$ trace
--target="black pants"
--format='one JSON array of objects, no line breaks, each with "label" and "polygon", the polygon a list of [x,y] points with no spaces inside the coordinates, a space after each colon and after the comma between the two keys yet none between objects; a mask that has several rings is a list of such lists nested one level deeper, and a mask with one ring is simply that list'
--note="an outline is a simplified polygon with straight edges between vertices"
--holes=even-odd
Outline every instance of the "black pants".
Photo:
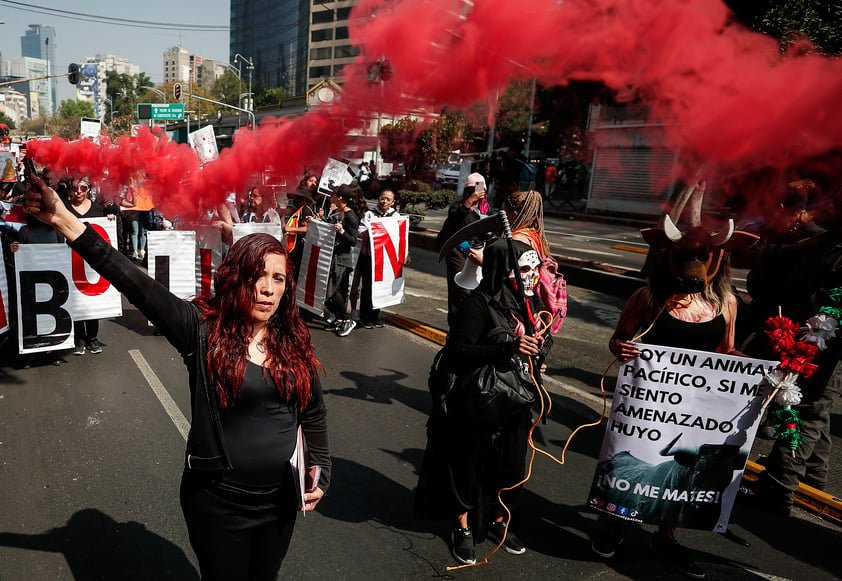
[{"label": "black pants", "polygon": [[778,438],[767,458],[766,469],[761,475],[758,484],[760,491],[768,496],[774,501],[786,505],[791,505],[800,481],[824,491],[827,484],[831,445],[830,430],[830,415],[834,402],[840,391],[839,378],[834,382],[828,385],[816,395],[806,394],[803,402],[794,407],[802,421],[801,432],[803,439],[793,455],[792,450]]},{"label": "black pants", "polygon": [[74,323],[74,334],[75,344],[81,343],[89,344],[92,340],[97,338],[99,326],[99,322],[96,318],[92,320],[78,321]]},{"label": "black pants", "polygon": [[358,264],[357,271],[359,274],[361,286],[360,313],[360,319],[363,324],[375,324],[380,323],[380,309],[374,309],[372,297],[373,286],[372,279],[372,255],[361,254]]},{"label": "black pants", "polygon": [[296,517],[296,510],[292,500],[278,503],[277,499],[295,498],[291,486],[282,487],[274,501],[243,499],[239,502],[235,495],[221,493],[205,479],[185,469],[181,484],[180,499],[192,547],[199,563],[202,581],[271,581],[276,579],[291,540]]},{"label": "black pants", "polygon": [[353,268],[349,266],[339,265],[334,262],[331,268],[326,291],[326,295],[325,306],[327,310],[335,315],[338,320],[345,320],[349,318],[348,301],[348,296],[350,284],[350,278],[352,274]]}]

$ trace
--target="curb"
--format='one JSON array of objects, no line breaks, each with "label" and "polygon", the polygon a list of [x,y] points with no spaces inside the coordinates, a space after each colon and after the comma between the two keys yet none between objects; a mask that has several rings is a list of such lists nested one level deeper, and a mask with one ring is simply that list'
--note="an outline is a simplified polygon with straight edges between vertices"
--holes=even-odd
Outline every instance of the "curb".
[{"label": "curb", "polygon": [[[794,504],[806,510],[838,525],[842,525],[842,499],[805,484],[801,483],[794,495]],[[743,476],[743,480],[747,482],[756,482],[760,474],[766,469],[761,465],[752,461],[747,461]]]}]

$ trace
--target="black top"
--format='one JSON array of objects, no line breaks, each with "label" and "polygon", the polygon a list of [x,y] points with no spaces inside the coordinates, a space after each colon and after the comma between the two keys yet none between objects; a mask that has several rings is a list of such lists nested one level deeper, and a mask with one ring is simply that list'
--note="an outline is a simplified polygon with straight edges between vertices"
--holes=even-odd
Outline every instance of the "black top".
[{"label": "black top", "polygon": [[76,217],[80,218],[89,218],[104,217],[105,213],[102,206],[95,202],[91,202],[91,205],[88,211],[84,214],[80,214],[72,204],[66,201],[65,205]]},{"label": "black top", "polygon": [[725,318],[721,313],[712,320],[705,322],[691,322],[683,321],[672,316],[664,311],[657,319],[652,328],[640,339],[643,343],[668,346],[677,348],[701,351],[714,352],[722,341],[726,328]]},{"label": "black top", "polygon": [[234,406],[219,410],[224,434],[229,446],[229,452],[233,469],[223,475],[223,482],[251,488],[266,488],[280,486],[290,469],[283,459],[291,457],[295,447],[297,428],[295,409],[282,399],[274,382],[261,366],[248,362],[243,386]]},{"label": "black top", "polygon": [[343,227],[343,233],[336,232],[334,247],[334,261],[337,265],[349,267],[353,267],[351,248],[355,246],[358,239],[359,219],[355,212],[351,209],[347,208],[341,217],[338,212],[328,217],[328,222],[334,224],[341,222]]}]

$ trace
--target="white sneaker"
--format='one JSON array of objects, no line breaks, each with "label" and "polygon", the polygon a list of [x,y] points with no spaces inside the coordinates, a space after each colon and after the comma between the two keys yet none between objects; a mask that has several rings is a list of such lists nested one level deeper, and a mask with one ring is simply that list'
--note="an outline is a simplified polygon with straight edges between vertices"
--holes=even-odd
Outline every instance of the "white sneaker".
[{"label": "white sneaker", "polygon": [[137,251],[133,251],[131,255],[131,259],[136,260],[138,259],[138,253]]},{"label": "white sneaker", "polygon": [[143,260],[145,257],[145,251],[143,250],[139,250],[138,253],[138,258],[139,260]]}]

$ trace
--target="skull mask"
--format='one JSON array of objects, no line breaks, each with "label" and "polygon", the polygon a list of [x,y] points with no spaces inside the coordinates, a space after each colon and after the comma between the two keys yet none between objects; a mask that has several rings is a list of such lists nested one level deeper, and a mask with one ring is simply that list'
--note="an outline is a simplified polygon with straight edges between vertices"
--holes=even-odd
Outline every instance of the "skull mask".
[{"label": "skull mask", "polygon": [[[524,294],[527,296],[533,296],[535,288],[538,282],[540,274],[538,269],[541,263],[538,253],[534,250],[530,249],[522,254],[518,259],[518,264],[520,276],[523,284]],[[510,278],[514,284],[516,284],[510,272]]]}]

